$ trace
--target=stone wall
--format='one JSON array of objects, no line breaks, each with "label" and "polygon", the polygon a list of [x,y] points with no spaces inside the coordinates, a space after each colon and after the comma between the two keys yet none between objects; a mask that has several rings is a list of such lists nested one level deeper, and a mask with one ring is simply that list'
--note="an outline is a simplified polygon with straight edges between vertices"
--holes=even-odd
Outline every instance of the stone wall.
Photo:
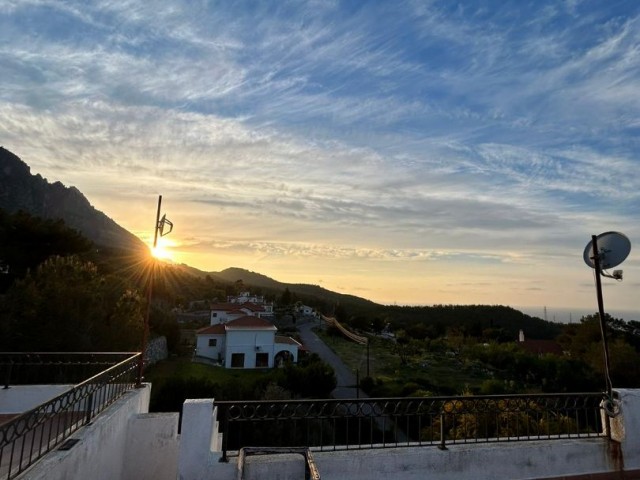
[{"label": "stone wall", "polygon": [[151,339],[148,343],[145,354],[145,365],[152,365],[160,361],[168,358],[168,350],[166,337],[162,336]]}]

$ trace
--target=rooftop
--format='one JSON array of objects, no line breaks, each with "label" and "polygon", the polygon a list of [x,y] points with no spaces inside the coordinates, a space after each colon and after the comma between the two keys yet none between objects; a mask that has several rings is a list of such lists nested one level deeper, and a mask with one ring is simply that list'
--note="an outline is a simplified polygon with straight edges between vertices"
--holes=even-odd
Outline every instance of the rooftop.
[{"label": "rooftop", "polygon": [[[0,365],[6,388],[0,390],[0,465],[0,479],[23,478],[49,480],[72,478],[112,479],[253,479],[288,478],[356,479],[425,479],[458,480],[501,479],[640,479],[640,391],[619,389],[611,399],[601,393],[322,400],[250,401],[219,402],[212,399],[188,399],[184,405],[180,435],[178,413],[147,413],[151,384],[136,388],[138,354],[77,354],[68,359],[42,354],[0,354]],[[40,383],[43,376],[57,381],[37,386],[21,380],[29,377]],[[74,379],[86,374],[82,382]]]},{"label": "rooftop", "polygon": [[251,316],[245,316],[228,322],[225,324],[226,330],[260,329],[263,330],[277,330],[277,328],[270,322],[266,320],[259,317]]}]

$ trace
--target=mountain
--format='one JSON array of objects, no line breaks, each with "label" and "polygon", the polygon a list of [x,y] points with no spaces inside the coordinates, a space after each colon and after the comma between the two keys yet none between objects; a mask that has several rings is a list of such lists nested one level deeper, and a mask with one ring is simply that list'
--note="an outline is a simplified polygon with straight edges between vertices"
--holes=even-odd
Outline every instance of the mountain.
[{"label": "mountain", "polygon": [[266,293],[270,293],[279,298],[287,288],[301,300],[315,306],[322,304],[326,307],[324,311],[330,311],[337,305],[345,306],[350,312],[362,314],[372,311],[382,306],[371,301],[353,295],[343,294],[328,290],[317,285],[284,283],[258,273],[235,267],[231,267],[219,272],[204,273],[216,280],[232,283],[239,281],[248,286],[262,289]]},{"label": "mountain", "polygon": [[50,183],[40,175],[31,174],[30,167],[17,156],[5,148],[0,147],[0,208],[12,214],[21,210],[34,216],[49,219],[62,219],[66,225],[80,232],[99,246],[131,250],[141,250],[146,248],[143,242],[100,211],[96,210],[76,187],[66,187],[60,182]]},{"label": "mountain", "polygon": [[[501,328],[511,335],[516,329],[526,327],[527,332],[539,332],[540,338],[551,338],[555,332],[545,321],[532,318],[515,310],[498,306],[459,306],[409,307],[384,306],[356,296],[334,292],[316,285],[283,283],[261,274],[238,268],[229,268],[219,272],[204,272],[191,266],[166,264],[167,280],[161,285],[159,281],[153,289],[156,297],[163,294],[170,304],[178,295],[188,300],[219,297],[236,288],[236,282],[241,281],[247,289],[280,299],[287,288],[295,299],[329,313],[347,312],[350,317],[379,317],[390,320],[407,329],[418,323],[432,323],[445,331],[447,326],[466,325],[477,330]],[[10,214],[21,211],[46,220],[62,219],[66,225],[79,232],[99,246],[131,250],[147,250],[143,242],[91,205],[81,192],[74,187],[66,187],[60,182],[50,183],[39,175],[32,175],[29,166],[7,149],[0,147],[0,210]],[[4,235],[12,240],[3,242],[2,217],[0,214],[0,243],[4,244],[5,257],[16,259],[19,255],[10,253],[11,241],[25,253],[24,270],[37,260],[34,247],[29,248],[29,241],[43,247],[42,258],[51,246],[59,253],[71,247],[82,248],[82,239],[76,239],[59,225],[36,222],[29,218],[5,215],[4,222],[8,225],[23,225],[26,241],[19,241],[15,231],[5,228]],[[114,269],[114,258],[94,251],[94,262]],[[65,245],[54,244],[54,238],[66,238]]]}]

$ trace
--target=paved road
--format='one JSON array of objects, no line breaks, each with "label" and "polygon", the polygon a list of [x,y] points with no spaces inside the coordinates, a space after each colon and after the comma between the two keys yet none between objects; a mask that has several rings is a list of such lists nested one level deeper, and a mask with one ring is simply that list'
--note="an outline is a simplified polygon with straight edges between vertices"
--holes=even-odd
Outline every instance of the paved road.
[{"label": "paved road", "polygon": [[[311,329],[319,324],[315,320],[301,320],[297,325],[300,336],[304,345],[310,352],[317,353],[321,359],[328,363],[334,368],[337,380],[337,386],[331,393],[332,397],[338,399],[369,398],[368,395],[361,390],[355,388],[356,382],[356,377],[347,367],[342,361]],[[374,420],[380,430],[395,431],[396,439],[397,442],[406,442],[407,438],[403,431],[396,429],[392,420],[379,417],[375,417]]]},{"label": "paved road", "polygon": [[319,354],[320,358],[332,366],[335,371],[337,382],[337,386],[332,392],[332,397],[339,399],[355,398],[359,396],[361,398],[369,398],[364,392],[355,388],[356,382],[356,377],[342,361],[311,329],[319,324],[315,320],[301,320],[297,325],[304,346],[311,352]]}]

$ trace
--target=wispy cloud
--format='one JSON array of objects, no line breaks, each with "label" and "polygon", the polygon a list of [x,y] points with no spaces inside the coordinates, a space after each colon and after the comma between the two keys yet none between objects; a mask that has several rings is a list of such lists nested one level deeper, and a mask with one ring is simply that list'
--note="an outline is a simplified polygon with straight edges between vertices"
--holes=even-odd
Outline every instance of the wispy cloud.
[{"label": "wispy cloud", "polygon": [[[640,186],[638,163],[640,120],[640,6],[627,2],[609,6],[592,1],[487,3],[430,1],[367,4],[332,2],[269,2],[261,4],[115,0],[95,2],[37,0],[0,2],[0,141],[45,176],[78,187],[99,207],[136,233],[148,228],[142,219],[149,197],[161,191],[174,205],[184,254],[213,255],[236,262],[244,255],[277,270],[278,263],[294,269],[293,258],[320,270],[307,274],[339,286],[355,278],[337,278],[338,261],[360,273],[369,265],[372,296],[390,298],[373,284],[391,277],[390,264],[413,280],[446,273],[440,265],[455,264],[463,291],[467,274],[475,295],[491,295],[505,276],[523,279],[515,298],[527,291],[555,295],[554,291],[529,284],[536,269],[539,282],[558,264],[567,264],[567,279],[579,267],[580,251],[590,234],[606,229],[622,229],[632,238],[639,236]],[[630,257],[629,268],[639,268]]]}]

